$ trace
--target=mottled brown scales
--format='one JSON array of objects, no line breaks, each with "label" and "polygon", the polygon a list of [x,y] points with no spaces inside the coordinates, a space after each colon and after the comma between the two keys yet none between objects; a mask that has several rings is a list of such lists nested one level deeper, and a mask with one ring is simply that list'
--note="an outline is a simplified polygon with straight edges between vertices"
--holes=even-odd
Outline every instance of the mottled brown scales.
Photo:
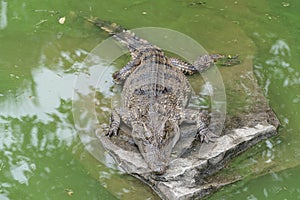
[{"label": "mottled brown scales", "polygon": [[134,141],[151,171],[158,174],[164,173],[168,166],[173,147],[180,138],[180,129],[179,127],[182,122],[195,123],[198,127],[197,131],[202,141],[208,142],[211,138],[207,137],[209,118],[207,113],[203,111],[188,109],[187,106],[191,96],[192,90],[191,86],[185,75],[201,72],[210,67],[216,59],[225,58],[221,55],[207,55],[201,56],[192,64],[180,60],[176,58],[170,58],[166,57],[160,48],[153,45],[147,41],[138,37],[133,33],[116,24],[105,21],[95,18],[89,18],[88,20],[109,33],[119,42],[127,46],[130,52],[132,59],[129,63],[120,70],[114,73],[113,77],[116,83],[123,83],[121,106],[112,110],[109,130],[107,134],[109,136],[117,135],[121,120],[132,129],[131,135]]}]

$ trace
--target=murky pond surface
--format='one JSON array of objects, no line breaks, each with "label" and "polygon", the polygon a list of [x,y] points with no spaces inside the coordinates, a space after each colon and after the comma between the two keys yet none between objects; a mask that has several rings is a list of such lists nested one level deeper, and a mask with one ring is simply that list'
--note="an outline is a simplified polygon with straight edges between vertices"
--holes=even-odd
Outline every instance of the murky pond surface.
[{"label": "murky pond surface", "polygon": [[[228,53],[239,54],[241,58],[250,60],[260,85],[282,124],[278,136],[257,145],[231,162],[223,173],[242,175],[244,179],[236,184],[226,187],[207,199],[300,199],[300,188],[298,182],[300,175],[300,127],[299,123],[300,117],[300,41],[299,37],[300,29],[299,21],[300,2],[296,0],[284,1],[233,1],[162,1],[156,2],[143,0],[131,1],[46,1],[42,3],[36,0],[20,1],[12,0],[8,1],[0,0],[0,199],[133,199],[158,199],[148,187],[131,177],[109,167],[112,162],[109,157],[104,156],[101,162],[90,155],[78,137],[78,131],[75,127],[72,109],[72,99],[77,76],[85,73],[88,77],[93,70],[80,65],[92,49],[103,40],[107,39],[108,35],[89,25],[80,16],[92,15],[116,22],[128,28],[151,27],[163,27],[181,32],[193,38],[211,53]],[[98,94],[104,105],[110,105],[110,100],[101,95],[109,93],[110,87]],[[119,59],[110,69],[109,74],[126,63],[125,59]],[[81,97],[82,103],[91,101],[89,94]],[[88,125],[88,117],[82,117],[83,124]],[[100,111],[107,112],[107,108],[101,106]],[[108,120],[105,114],[98,119]],[[234,109],[235,105],[229,104],[229,109]],[[96,131],[88,127],[84,130]]]}]

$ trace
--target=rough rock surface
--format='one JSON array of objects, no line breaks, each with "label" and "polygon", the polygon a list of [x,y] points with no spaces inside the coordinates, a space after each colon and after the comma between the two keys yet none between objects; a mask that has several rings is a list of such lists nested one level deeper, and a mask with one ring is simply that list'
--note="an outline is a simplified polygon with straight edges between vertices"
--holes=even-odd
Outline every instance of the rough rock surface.
[{"label": "rough rock surface", "polygon": [[272,125],[266,125],[258,124],[254,127],[248,127],[232,130],[232,132],[218,138],[214,142],[209,144],[205,147],[208,151],[199,152],[195,150],[189,153],[189,156],[176,158],[171,161],[169,168],[165,174],[160,176],[156,176],[149,173],[147,166],[142,157],[138,152],[125,150],[116,144],[112,143],[111,140],[104,136],[100,137],[103,145],[118,162],[120,167],[129,173],[141,179],[151,187],[164,199],[191,199],[204,197],[206,195],[223,186],[239,180],[238,176],[236,179],[224,182],[207,182],[206,178],[220,169],[232,158],[263,139],[270,137],[276,133],[276,127]]}]

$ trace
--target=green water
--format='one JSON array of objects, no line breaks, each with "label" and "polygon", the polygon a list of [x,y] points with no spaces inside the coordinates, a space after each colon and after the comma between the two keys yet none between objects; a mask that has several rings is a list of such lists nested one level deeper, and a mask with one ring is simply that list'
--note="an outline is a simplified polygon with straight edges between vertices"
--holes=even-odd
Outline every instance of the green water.
[{"label": "green water", "polygon": [[[299,37],[300,29],[299,21],[300,2],[296,0],[284,1],[245,1],[206,1],[205,5],[198,1],[148,1],[144,0],[130,1],[45,1],[41,2],[36,0],[20,1],[12,0],[8,1],[0,0],[0,200],[15,199],[130,199],[158,199],[148,187],[131,177],[110,168],[111,161],[108,157],[102,163],[89,154],[80,140],[75,129],[72,108],[72,90],[76,76],[89,70],[78,67],[90,51],[108,36],[84,22],[78,15],[93,15],[116,22],[128,28],[151,27],[163,27],[179,31],[193,38],[201,44],[210,52],[238,53],[243,58],[251,58],[256,76],[266,96],[282,123],[278,136],[257,145],[232,161],[222,173],[240,175],[244,177],[242,181],[224,188],[207,199],[300,199],[300,189],[298,181],[300,177],[300,126],[298,122],[300,118],[300,73],[300,41]],[[66,17],[65,23],[61,24],[57,20],[62,17]]]}]

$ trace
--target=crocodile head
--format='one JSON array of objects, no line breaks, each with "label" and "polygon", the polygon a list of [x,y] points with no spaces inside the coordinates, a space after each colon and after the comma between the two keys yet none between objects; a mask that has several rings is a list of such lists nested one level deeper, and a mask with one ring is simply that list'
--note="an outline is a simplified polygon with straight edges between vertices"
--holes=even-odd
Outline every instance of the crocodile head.
[{"label": "crocodile head", "polygon": [[132,134],[134,140],[140,151],[150,170],[156,174],[161,174],[165,173],[169,163],[172,151],[174,146],[177,142],[180,136],[180,131],[178,125],[174,122],[169,121],[171,120],[166,120],[162,121],[156,121],[149,123],[134,124]]}]

